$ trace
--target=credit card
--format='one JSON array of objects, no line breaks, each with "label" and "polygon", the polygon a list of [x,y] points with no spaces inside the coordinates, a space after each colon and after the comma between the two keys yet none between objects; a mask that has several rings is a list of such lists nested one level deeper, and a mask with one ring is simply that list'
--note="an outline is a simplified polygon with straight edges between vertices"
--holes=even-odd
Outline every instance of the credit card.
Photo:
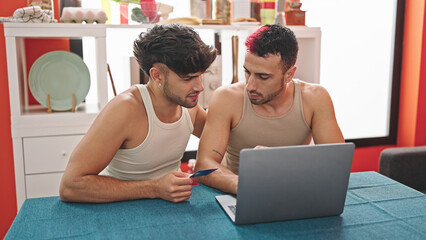
[{"label": "credit card", "polygon": [[205,176],[211,173],[216,170],[218,169],[216,168],[212,169],[209,169],[199,170],[190,176],[191,177],[198,177]]}]

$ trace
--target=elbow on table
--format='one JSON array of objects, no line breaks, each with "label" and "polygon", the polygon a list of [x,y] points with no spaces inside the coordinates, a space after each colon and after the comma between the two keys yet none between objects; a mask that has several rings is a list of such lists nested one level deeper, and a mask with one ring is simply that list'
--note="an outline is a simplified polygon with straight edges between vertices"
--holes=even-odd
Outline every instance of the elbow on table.
[{"label": "elbow on table", "polygon": [[72,193],[71,195],[71,191],[70,189],[66,187],[61,184],[60,188],[59,189],[59,197],[61,201],[66,202],[71,202],[72,196],[71,198]]},{"label": "elbow on table", "polygon": [[59,197],[61,201],[66,202],[75,202],[76,200],[75,198],[76,194],[75,192],[68,182],[64,179],[62,179],[59,190]]}]

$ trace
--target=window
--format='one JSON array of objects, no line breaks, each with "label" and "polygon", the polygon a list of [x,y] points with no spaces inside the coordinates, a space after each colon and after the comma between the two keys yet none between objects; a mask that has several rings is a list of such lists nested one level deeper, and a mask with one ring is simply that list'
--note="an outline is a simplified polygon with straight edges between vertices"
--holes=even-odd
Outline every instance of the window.
[{"label": "window", "polygon": [[322,32],[321,39],[321,56],[320,83],[329,91],[335,107],[337,120],[347,141],[353,141],[358,146],[389,144],[395,144],[396,140],[399,96],[399,88],[402,48],[402,32],[404,8],[405,2],[400,0],[376,0],[365,2],[350,0],[345,1],[333,0],[302,0],[302,9],[306,10],[306,25],[310,27],[320,27]]}]

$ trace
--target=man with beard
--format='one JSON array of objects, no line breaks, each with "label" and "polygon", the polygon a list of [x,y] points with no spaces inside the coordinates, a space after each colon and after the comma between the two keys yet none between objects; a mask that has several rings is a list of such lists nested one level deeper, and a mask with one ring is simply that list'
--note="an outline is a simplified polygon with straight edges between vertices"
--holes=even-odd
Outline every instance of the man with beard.
[{"label": "man with beard", "polygon": [[236,194],[238,186],[239,152],[244,148],[280,146],[309,144],[313,138],[315,144],[334,143],[343,143],[344,139],[336,120],[332,101],[328,93],[322,86],[293,79],[296,69],[295,63],[298,51],[298,44],[294,33],[286,27],[275,25],[264,25],[246,39],[247,50],[244,63],[245,81],[222,87],[216,90],[210,102],[206,123],[200,142],[195,170],[210,168],[220,168],[208,176],[199,177],[196,181],[229,193]]},{"label": "man with beard", "polygon": [[169,25],[156,25],[146,33],[142,33],[134,43],[134,54],[141,68],[149,77],[148,84],[133,86],[111,100],[99,114],[86,134],[74,150],[67,166],[60,185],[60,197],[62,201],[81,202],[108,202],[147,198],[160,198],[173,202],[180,202],[190,198],[192,191],[192,181],[187,173],[180,172],[180,162],[191,133],[200,138],[207,114],[198,103],[198,95],[203,89],[201,76],[216,58],[216,49],[206,45],[192,28],[176,24]]}]

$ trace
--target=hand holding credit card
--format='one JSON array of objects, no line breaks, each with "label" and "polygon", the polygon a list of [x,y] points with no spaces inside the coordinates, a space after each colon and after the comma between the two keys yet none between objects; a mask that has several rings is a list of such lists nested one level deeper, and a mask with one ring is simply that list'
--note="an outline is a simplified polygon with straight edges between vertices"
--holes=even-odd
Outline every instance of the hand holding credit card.
[{"label": "hand holding credit card", "polygon": [[198,177],[205,176],[211,173],[216,170],[218,169],[216,168],[212,169],[209,169],[199,170],[191,175],[189,176],[192,177]]}]

